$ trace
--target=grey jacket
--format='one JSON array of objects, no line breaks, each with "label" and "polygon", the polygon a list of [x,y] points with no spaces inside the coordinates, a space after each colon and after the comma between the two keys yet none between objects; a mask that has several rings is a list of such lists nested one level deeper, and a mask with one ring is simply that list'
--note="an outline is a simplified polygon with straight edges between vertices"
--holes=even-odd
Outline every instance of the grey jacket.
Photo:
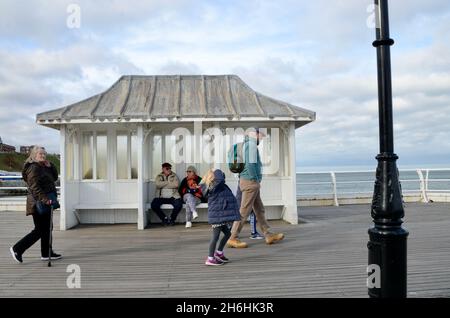
[{"label": "grey jacket", "polygon": [[158,198],[165,197],[164,192],[168,192],[167,197],[171,196],[172,197],[176,199],[180,198],[180,195],[178,191],[179,183],[179,179],[176,174],[173,172],[168,176],[167,177],[162,173],[158,174],[155,179],[155,187],[156,185],[155,197]]}]

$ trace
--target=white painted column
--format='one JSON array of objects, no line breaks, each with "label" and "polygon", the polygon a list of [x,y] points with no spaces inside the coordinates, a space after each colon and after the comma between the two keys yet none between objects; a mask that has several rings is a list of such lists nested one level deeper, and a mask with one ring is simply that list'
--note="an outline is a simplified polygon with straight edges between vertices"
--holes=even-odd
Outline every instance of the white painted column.
[{"label": "white painted column", "polygon": [[288,170],[288,174],[289,178],[288,187],[286,190],[286,194],[285,210],[283,214],[283,219],[293,224],[298,224],[297,204],[296,193],[296,159],[295,128],[295,124],[293,123],[289,124],[288,136],[288,151],[289,155],[288,162],[289,165]]},{"label": "white painted column", "polygon": [[61,124],[60,133],[60,231],[64,231],[68,228],[66,220],[67,220],[67,216],[68,210],[66,196],[66,146],[65,148],[66,140],[66,126]]},{"label": "white painted column", "polygon": [[144,155],[144,136],[143,127],[140,123],[137,128],[137,145],[138,149],[137,150],[138,160],[137,165],[138,163],[138,176],[137,183],[138,193],[137,197],[138,205],[138,230],[143,230],[147,223],[147,216],[145,212],[145,205],[144,184],[144,164],[145,160]]},{"label": "white painted column", "polygon": [[[70,204],[76,205],[80,203],[80,197],[82,173],[82,164],[81,155],[82,151],[81,140],[81,130],[76,130],[74,137],[72,141],[74,144],[74,153],[73,158],[68,158],[65,156],[66,160],[73,160],[74,170],[74,182],[76,182],[75,186],[68,195],[71,199],[72,203]],[[69,211],[72,219],[73,217],[73,221],[69,225],[66,218],[66,224],[68,224],[68,228],[73,227],[80,223],[79,217],[73,206],[71,206]],[[69,198],[69,197],[66,198],[66,205]],[[67,128],[66,130],[66,137],[67,135]],[[68,216],[69,214],[65,214]],[[67,138],[66,141],[67,144]]]},{"label": "white painted column", "polygon": [[117,141],[116,132],[116,128],[109,126],[107,129],[107,153],[108,163],[107,167],[108,171],[108,177],[109,183],[108,187],[109,195],[109,202],[113,202],[114,198],[113,194],[115,190],[116,170],[116,145]]},{"label": "white painted column", "polygon": [[[74,180],[68,181],[66,177],[67,176],[66,165],[66,160],[72,160],[72,158],[68,157],[66,151],[66,145],[70,140],[69,136],[73,133],[68,130],[67,126],[62,125],[60,129],[60,186],[61,184],[60,193],[60,230],[64,231],[73,227],[79,224],[79,221],[76,216],[74,207],[78,202],[78,182]],[[74,169],[75,167],[75,163],[73,163]]]}]

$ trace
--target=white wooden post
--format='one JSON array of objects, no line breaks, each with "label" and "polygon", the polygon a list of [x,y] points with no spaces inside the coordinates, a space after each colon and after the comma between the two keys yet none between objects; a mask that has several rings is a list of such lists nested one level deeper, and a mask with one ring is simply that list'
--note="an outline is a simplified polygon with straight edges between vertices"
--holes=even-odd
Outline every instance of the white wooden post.
[{"label": "white wooden post", "polygon": [[116,161],[117,163],[116,154],[116,145],[117,141],[116,128],[113,126],[109,126],[107,132],[107,138],[108,142],[107,151],[107,157],[109,160],[108,164],[109,194],[109,202],[113,201],[113,194],[115,187],[115,183],[117,178],[116,173]]},{"label": "white wooden post", "polygon": [[[82,168],[81,157],[81,133],[78,128],[75,133],[75,137],[71,140],[74,142],[74,153],[73,158],[69,158],[65,157],[66,160],[73,160],[74,170],[74,181],[76,181],[76,193],[71,193],[70,196],[76,196],[75,199],[71,200],[73,205],[79,204],[80,200],[80,183],[82,178],[81,175]],[[66,215],[66,223],[68,228],[72,227],[81,222],[76,210],[72,206]],[[67,219],[68,213],[73,213],[74,221],[71,225]],[[67,204],[67,199],[66,202]]]},{"label": "white wooden post", "polygon": [[67,228],[67,224],[66,222],[68,210],[66,204],[67,200],[66,199],[66,149],[65,145],[66,143],[66,126],[61,124],[60,135],[60,230],[65,231]]},{"label": "white wooden post", "polygon": [[166,162],[166,132],[164,129],[161,134],[161,160],[162,160],[161,164]]},{"label": "white wooden post", "polygon": [[80,155],[81,151],[80,140],[80,132],[79,130],[75,132],[75,136],[72,140],[74,143],[74,153],[73,157],[74,163],[73,161],[74,171],[74,177],[73,179],[77,181],[79,185],[79,183],[81,179],[81,164]]},{"label": "white wooden post", "polygon": [[289,126],[288,147],[288,152],[289,156],[288,163],[289,161],[288,174],[290,178],[290,182],[288,184],[288,189],[286,189],[286,195],[285,210],[283,214],[283,219],[293,224],[298,224],[297,202],[296,193],[296,157],[295,134],[295,124],[291,123]]},{"label": "white wooden post", "polygon": [[128,131],[126,136],[127,138],[127,179],[131,180],[132,178],[131,169],[132,165],[131,160],[132,156],[131,151],[132,151],[131,142],[133,133],[130,129],[130,131]]},{"label": "white wooden post", "polygon": [[137,126],[137,145],[138,149],[137,150],[138,160],[137,165],[138,163],[138,177],[137,181],[138,195],[137,199],[138,205],[138,230],[143,230],[147,223],[147,216],[145,212],[145,206],[144,183],[144,146],[145,148],[144,141],[144,137],[143,128],[142,124]]},{"label": "white wooden post", "polygon": [[[66,161],[74,159],[67,157],[66,147],[66,143],[70,142],[69,136],[75,132],[69,130],[66,125],[62,125],[60,131],[60,204],[60,230],[64,231],[75,226],[79,223],[75,213],[74,206],[79,200],[78,188],[74,188],[74,183],[79,181],[72,180],[69,187],[67,178]],[[78,149],[74,147],[74,154],[77,154]],[[76,169],[76,160],[72,165]],[[76,187],[78,187],[77,183]]]},{"label": "white wooden post", "polygon": [[94,130],[92,133],[92,149],[91,147],[92,155],[92,160],[93,174],[92,178],[93,180],[97,180],[98,179],[97,176],[97,131]]}]

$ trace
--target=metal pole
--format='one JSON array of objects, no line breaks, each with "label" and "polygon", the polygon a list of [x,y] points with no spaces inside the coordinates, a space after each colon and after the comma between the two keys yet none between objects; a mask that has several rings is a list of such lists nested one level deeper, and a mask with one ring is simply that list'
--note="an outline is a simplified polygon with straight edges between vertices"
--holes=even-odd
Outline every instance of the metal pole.
[{"label": "metal pole", "polygon": [[390,46],[395,43],[389,36],[388,0],[374,0],[377,19],[376,32],[376,40],[372,43],[377,50],[378,92],[379,106],[379,124],[380,152],[376,158],[378,162],[371,212],[374,224],[369,230],[368,257],[369,269],[379,268],[379,276],[374,275],[375,279],[379,277],[380,281],[373,284],[368,284],[368,296],[380,298],[393,297],[403,298],[407,295],[407,237],[409,233],[402,226],[404,214],[401,190],[396,163],[398,156],[394,153],[393,134],[392,99],[390,52]]},{"label": "metal pole", "polygon": [[51,264],[52,243],[52,239],[53,221],[53,202],[50,206],[50,221],[49,228],[50,226],[49,239],[49,245],[48,258],[49,256],[48,263],[48,267],[49,267],[53,266]]}]

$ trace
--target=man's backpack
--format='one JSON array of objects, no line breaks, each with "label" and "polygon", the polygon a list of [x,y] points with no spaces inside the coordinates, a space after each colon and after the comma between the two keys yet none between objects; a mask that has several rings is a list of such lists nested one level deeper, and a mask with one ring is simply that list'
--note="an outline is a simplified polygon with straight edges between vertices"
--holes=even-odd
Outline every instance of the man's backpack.
[{"label": "man's backpack", "polygon": [[244,170],[245,164],[244,162],[243,149],[244,144],[245,143],[242,142],[234,144],[228,152],[227,160],[228,162],[228,166],[231,172],[236,173],[240,173]]}]

